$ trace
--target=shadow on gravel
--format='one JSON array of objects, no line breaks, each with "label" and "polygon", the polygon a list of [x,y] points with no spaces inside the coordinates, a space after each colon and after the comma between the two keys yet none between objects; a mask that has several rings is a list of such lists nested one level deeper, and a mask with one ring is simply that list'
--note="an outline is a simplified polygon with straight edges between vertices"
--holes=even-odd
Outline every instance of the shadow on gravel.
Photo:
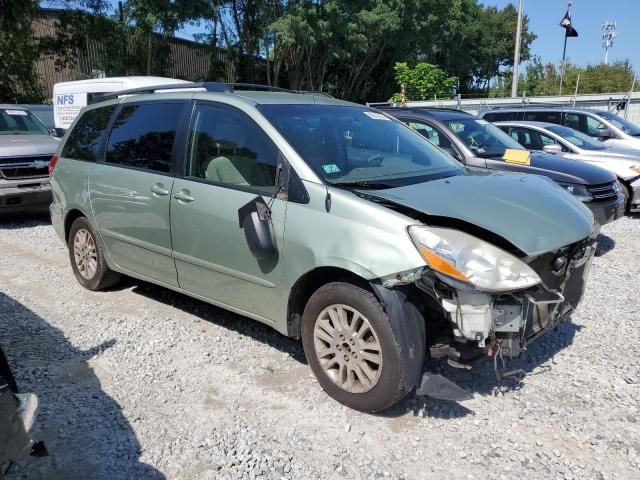
[{"label": "shadow on gravel", "polygon": [[[523,369],[527,374],[521,383],[506,380],[501,385],[497,380],[492,361],[481,362],[475,365],[471,371],[464,371],[450,367],[446,362],[441,361],[430,363],[427,367],[431,372],[440,374],[472,394],[487,395],[503,395],[521,389],[526,389],[528,378],[534,375],[542,375],[553,376],[553,357],[559,352],[572,344],[576,333],[584,327],[574,324],[570,318],[558,325],[536,341],[532,343],[520,357],[506,360],[507,370]],[[417,396],[414,392],[404,400],[387,411],[383,412],[381,416],[398,417],[411,413],[417,417],[422,410],[425,417],[438,418],[457,418],[475,414],[462,404],[437,400],[427,397]]]},{"label": "shadow on gravel", "polygon": [[39,212],[37,213],[32,213],[26,214],[22,213],[6,214],[0,214],[0,230],[10,230],[28,228],[44,225],[51,225],[50,217],[48,212]]},{"label": "shadow on gravel", "polygon": [[0,340],[16,375],[19,389],[37,394],[41,408],[31,435],[33,439],[45,441],[50,457],[36,459],[29,458],[11,468],[6,480],[27,478],[31,479],[165,479],[164,475],[150,466],[139,462],[141,447],[131,426],[123,414],[119,405],[102,390],[99,381],[87,361],[114,345],[114,340],[85,350],[79,350],[69,343],[62,332],[16,301],[0,292]]},{"label": "shadow on gravel", "polygon": [[602,256],[611,251],[615,248],[615,240],[607,235],[600,233],[597,238],[597,244],[596,249],[595,256],[598,257]]},{"label": "shadow on gravel", "polygon": [[198,317],[203,320],[216,324],[267,345],[289,355],[299,363],[307,364],[301,342],[282,335],[270,327],[257,321],[228,311],[180,293],[152,284],[130,278],[126,278],[117,288],[126,288],[134,286],[132,291],[152,300],[161,302]]}]

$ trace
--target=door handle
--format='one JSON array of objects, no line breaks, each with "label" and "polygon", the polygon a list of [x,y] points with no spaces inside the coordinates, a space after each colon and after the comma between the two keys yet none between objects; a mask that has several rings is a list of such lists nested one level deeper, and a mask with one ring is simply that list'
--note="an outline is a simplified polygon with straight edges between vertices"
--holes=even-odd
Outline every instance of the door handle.
[{"label": "door handle", "polygon": [[187,190],[181,190],[181,191],[174,193],[173,197],[179,201],[184,203],[188,203],[193,201],[196,199],[189,195],[189,191]]},{"label": "door handle", "polygon": [[154,195],[159,196],[165,196],[169,194],[169,190],[165,189],[162,184],[158,183],[151,187],[151,191]]}]

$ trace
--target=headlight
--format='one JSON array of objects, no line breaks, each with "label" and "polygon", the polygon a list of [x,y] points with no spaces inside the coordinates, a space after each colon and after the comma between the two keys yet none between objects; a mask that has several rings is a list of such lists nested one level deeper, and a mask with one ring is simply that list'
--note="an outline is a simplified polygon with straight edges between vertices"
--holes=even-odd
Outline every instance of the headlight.
[{"label": "headlight", "polygon": [[490,292],[509,291],[528,288],[542,281],[533,269],[523,262],[507,252],[484,241],[460,231],[444,228],[413,226],[408,229],[410,236],[423,258],[433,270],[449,278],[470,284],[478,290]]},{"label": "headlight", "polygon": [[587,188],[582,185],[570,184],[566,184],[560,183],[559,185],[570,193],[574,196],[579,200],[583,202],[588,202],[594,199],[593,198],[587,189]]},{"label": "headlight", "polygon": [[613,187],[614,191],[619,194],[623,192],[622,187],[619,181],[615,181]]}]

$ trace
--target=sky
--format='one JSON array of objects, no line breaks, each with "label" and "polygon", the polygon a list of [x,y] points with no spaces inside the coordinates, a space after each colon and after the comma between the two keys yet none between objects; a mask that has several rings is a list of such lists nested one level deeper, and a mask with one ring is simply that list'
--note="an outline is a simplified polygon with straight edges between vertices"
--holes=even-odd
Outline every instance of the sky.
[{"label": "sky", "polygon": [[[567,59],[573,63],[583,66],[601,63],[604,57],[604,52],[601,45],[601,24],[608,20],[617,22],[617,37],[609,53],[609,62],[629,59],[637,72],[640,70],[640,0],[573,0],[572,13],[572,24],[579,34],[579,38],[568,38],[567,47]],[[564,30],[559,24],[567,10],[567,0],[524,0],[524,12],[529,18],[529,28],[539,37],[532,43],[532,53],[541,57],[543,63],[551,62],[559,63],[561,59],[564,39]],[[517,7],[518,0],[481,0],[481,4],[496,6],[501,8],[511,3]]]}]

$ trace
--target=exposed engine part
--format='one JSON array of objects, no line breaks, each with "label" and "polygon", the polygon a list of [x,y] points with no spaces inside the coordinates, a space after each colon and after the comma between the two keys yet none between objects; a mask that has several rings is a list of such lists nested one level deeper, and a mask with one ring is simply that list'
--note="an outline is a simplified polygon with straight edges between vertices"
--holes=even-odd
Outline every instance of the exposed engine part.
[{"label": "exposed engine part", "polygon": [[506,363],[504,359],[503,352],[502,342],[496,342],[495,346],[495,350],[493,353],[494,365],[494,369],[497,379],[500,384],[507,379],[512,379],[519,383],[523,380],[526,375],[526,371],[519,369],[508,371],[506,369]]},{"label": "exposed engine part", "polygon": [[488,294],[459,291],[454,299],[449,299],[443,298],[441,301],[444,310],[450,314],[452,322],[455,324],[454,331],[454,336],[463,341],[469,340],[477,342],[479,347],[484,347],[485,341],[488,337],[492,326],[492,314],[491,309],[492,297]]}]

